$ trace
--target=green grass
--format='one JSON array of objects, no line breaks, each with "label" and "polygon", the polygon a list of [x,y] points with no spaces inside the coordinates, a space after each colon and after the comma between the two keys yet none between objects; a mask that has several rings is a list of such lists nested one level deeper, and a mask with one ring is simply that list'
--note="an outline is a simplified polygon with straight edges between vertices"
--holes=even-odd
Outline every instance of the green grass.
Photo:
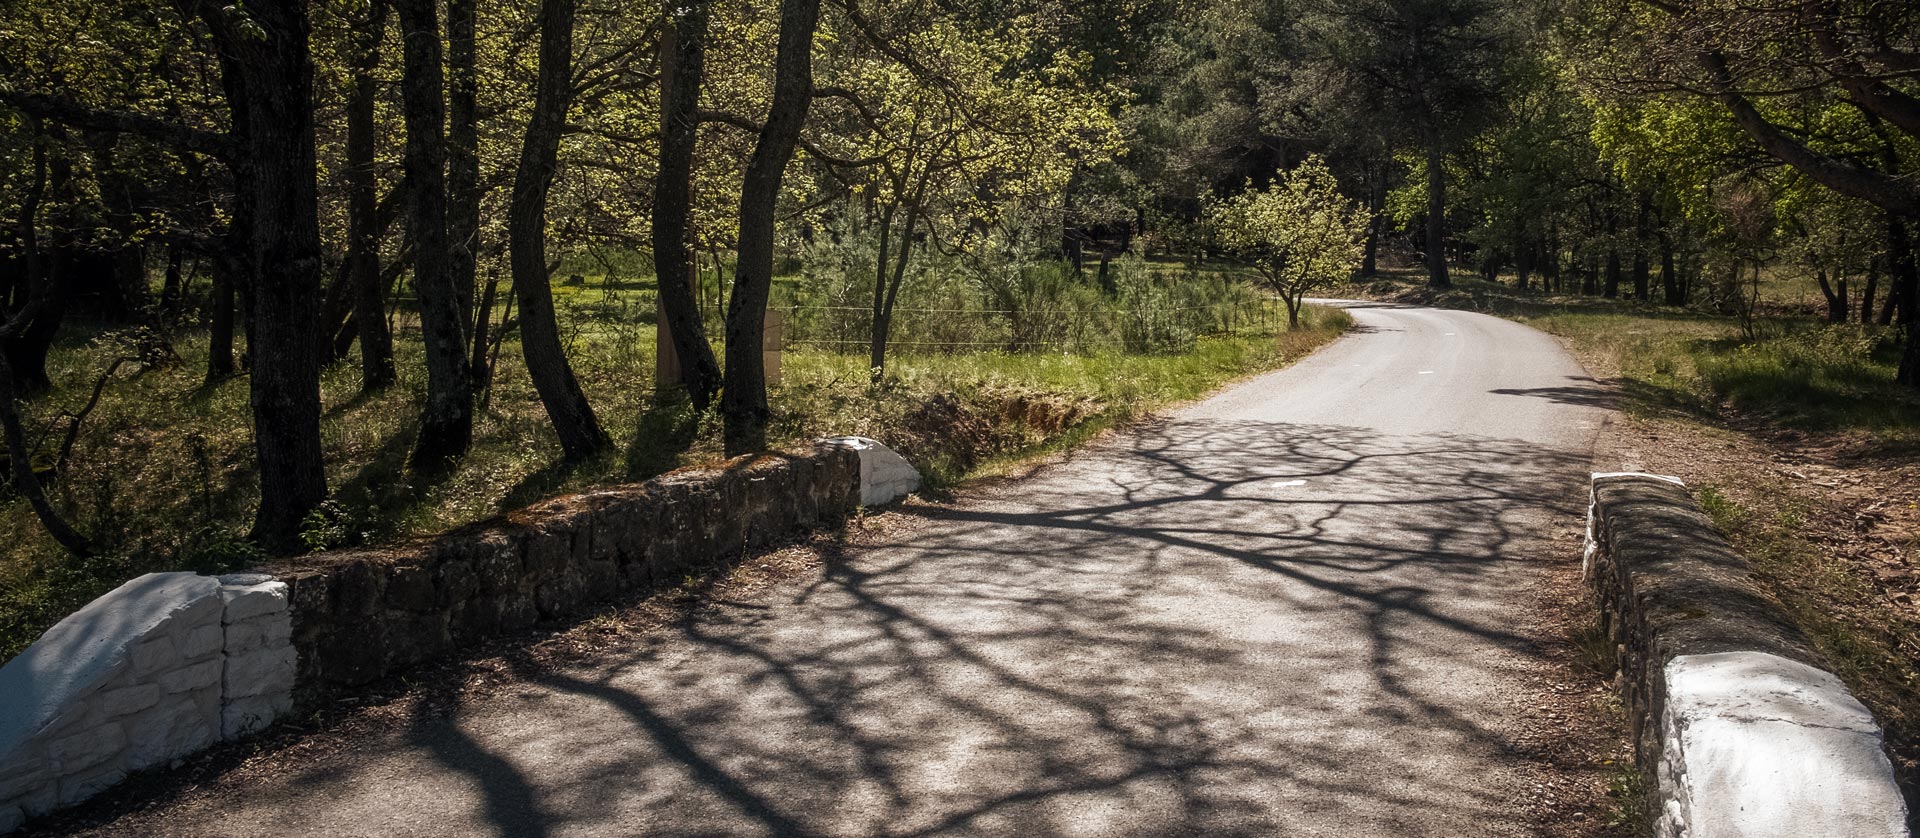
[{"label": "green grass", "polygon": [[1777,426],[1799,430],[1864,434],[1877,444],[1920,445],[1920,394],[1895,383],[1899,352],[1891,330],[1878,326],[1830,325],[1808,317],[1768,316],[1757,319],[1751,340],[1737,318],[1636,302],[1520,292],[1509,286],[1462,278],[1452,292],[1428,296],[1434,303],[1508,317],[1564,338],[1619,377],[1630,411],[1723,420],[1736,411]]},{"label": "green grass", "polygon": [[[400,322],[398,386],[361,396],[355,361],[333,365],[324,373],[322,433],[332,499],[308,528],[314,548],[386,541],[434,533],[585,486],[645,479],[680,466],[719,460],[718,420],[654,392],[651,300],[632,282],[610,288],[593,280],[558,294],[564,340],[582,385],[616,447],[592,462],[560,466],[558,446],[511,339],[504,347],[471,452],[454,471],[424,483],[404,468],[425,386],[415,323]],[[205,333],[187,332],[171,338],[178,360],[120,373],[80,431],[71,468],[50,486],[57,505],[109,555],[81,563],[64,556],[17,497],[0,504],[0,658],[11,656],[54,622],[128,577],[155,570],[228,571],[262,558],[242,538],[257,496],[245,377],[204,385]],[[936,486],[949,486],[1009,457],[1070,445],[1145,411],[1196,397],[1228,380],[1290,361],[1338,334],[1350,322],[1342,312],[1317,312],[1296,332],[1206,337],[1179,353],[899,355],[890,361],[887,383],[869,387],[865,356],[798,351],[786,354],[783,385],[772,392],[775,443],[792,444],[829,435],[862,434],[896,445],[920,462]],[[47,429],[50,451],[66,428],[62,414],[76,410],[125,341],[97,330],[59,346],[49,367],[56,388],[29,404],[28,428]],[[935,403],[952,405],[951,416],[927,410]]]}]

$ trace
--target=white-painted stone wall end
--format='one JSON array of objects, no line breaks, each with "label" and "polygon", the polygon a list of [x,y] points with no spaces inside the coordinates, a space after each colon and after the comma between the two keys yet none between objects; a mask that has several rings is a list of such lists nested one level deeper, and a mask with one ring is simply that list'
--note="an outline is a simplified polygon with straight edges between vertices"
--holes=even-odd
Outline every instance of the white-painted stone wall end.
[{"label": "white-painted stone wall end", "polygon": [[290,707],[295,667],[286,584],[258,574],[214,578],[188,573],[161,573],[133,579],[67,617],[0,670],[0,834],[16,829],[25,819],[80,802],[122,781],[129,773],[160,766],[229,738],[260,730]]},{"label": "white-painted stone wall end", "polygon": [[876,506],[888,503],[919,490],[922,484],[922,476],[910,463],[880,442],[865,437],[847,436],[828,439],[827,443],[851,449],[857,453],[860,463],[860,505],[865,506]]},{"label": "white-painted stone wall end", "polygon": [[1772,654],[1747,651],[1677,656],[1665,667],[1666,701],[1662,722],[1663,750],[1659,764],[1660,835],[1690,838],[1783,838],[1818,835],[1827,838],[1908,838],[1906,808],[1883,747],[1881,728],[1834,674]]}]

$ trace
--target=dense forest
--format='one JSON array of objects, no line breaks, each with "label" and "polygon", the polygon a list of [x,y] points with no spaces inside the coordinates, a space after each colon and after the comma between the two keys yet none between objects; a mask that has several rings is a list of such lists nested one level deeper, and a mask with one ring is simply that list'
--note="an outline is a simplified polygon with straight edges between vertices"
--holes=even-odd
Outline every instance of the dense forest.
[{"label": "dense forest", "polygon": [[[261,0],[0,0],[0,407],[15,505],[67,554],[107,562],[99,577],[234,549],[286,554],[339,542],[325,531],[357,527],[332,499],[375,480],[390,501],[458,471],[487,432],[545,452],[556,470],[640,448],[684,447],[714,419],[721,454],[752,454],[784,439],[768,341],[849,359],[848,391],[891,387],[900,353],[957,356],[1185,352],[1238,317],[1300,322],[1302,298],[1353,278],[1397,271],[1444,290],[1462,274],[1529,290],[1755,318],[1763,283],[1801,276],[1820,291],[1820,316],[1857,336],[1849,351],[1897,358],[1896,381],[1920,389],[1920,5],[1876,0],[1127,0],[692,0],[663,7],[601,0]],[[391,469],[341,474],[334,414],[371,402],[405,452]],[[183,409],[250,433],[250,454],[222,458],[203,433],[141,421]],[[655,330],[676,359],[680,394],[653,393]],[[498,420],[506,388],[525,385],[543,421]],[[682,399],[693,432],[649,420],[651,404]],[[151,518],[128,518],[127,497],[178,495]],[[131,457],[182,452],[132,479]],[[157,535],[170,526],[228,536]]]}]

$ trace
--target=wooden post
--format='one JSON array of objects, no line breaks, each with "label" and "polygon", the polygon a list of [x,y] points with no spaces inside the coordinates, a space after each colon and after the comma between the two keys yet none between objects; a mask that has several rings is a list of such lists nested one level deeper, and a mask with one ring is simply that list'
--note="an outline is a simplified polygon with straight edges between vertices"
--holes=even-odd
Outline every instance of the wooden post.
[{"label": "wooden post", "polygon": [[[656,297],[656,388],[663,390],[682,386],[681,368],[664,311]],[[762,335],[764,376],[768,387],[780,386],[782,379],[782,359],[786,329],[786,319],[783,311],[766,311]]]}]

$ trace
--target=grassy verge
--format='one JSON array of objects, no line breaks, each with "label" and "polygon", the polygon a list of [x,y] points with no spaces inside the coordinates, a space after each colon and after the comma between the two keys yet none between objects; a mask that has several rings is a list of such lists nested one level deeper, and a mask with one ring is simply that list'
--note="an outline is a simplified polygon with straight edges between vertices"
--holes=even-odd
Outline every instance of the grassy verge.
[{"label": "grassy verge", "polygon": [[1847,435],[1878,448],[1920,449],[1920,396],[1894,382],[1899,353],[1891,330],[1879,326],[1828,325],[1801,314],[1785,303],[1775,303],[1753,322],[1751,331],[1734,317],[1627,301],[1535,294],[1475,279],[1462,279],[1452,291],[1434,294],[1408,280],[1387,280],[1366,288],[1372,295],[1473,310],[1517,320],[1566,339],[1599,374],[1616,377],[1629,398],[1624,408],[1643,415],[1680,416],[1710,422],[1744,419],[1786,430]]},{"label": "grassy verge", "polygon": [[1718,527],[1750,562],[1764,583],[1808,635],[1838,675],[1879,720],[1909,785],[1916,781],[1914,759],[1920,756],[1920,619],[1888,596],[1852,563],[1833,554],[1825,522],[1846,511],[1832,509],[1824,498],[1806,496],[1766,479],[1760,487],[1701,486],[1697,496]]},{"label": "grassy verge", "polygon": [[[306,528],[313,550],[434,533],[586,486],[637,480],[720,457],[717,421],[653,391],[653,328],[628,312],[604,312],[609,300],[581,301],[565,318],[570,358],[616,449],[593,461],[565,467],[513,342],[506,344],[468,457],[438,482],[421,482],[403,469],[425,385],[416,341],[399,340],[401,383],[385,392],[362,396],[353,363],[334,364],[323,379],[323,437],[333,498]],[[81,529],[110,549],[103,558],[74,562],[53,545],[23,502],[9,496],[0,505],[0,660],[14,654],[55,621],[127,578],[155,570],[228,571],[261,558],[241,537],[256,498],[246,381],[203,382],[205,335],[187,334],[171,340],[172,357],[121,370],[79,430],[70,465],[52,486],[57,502]],[[802,351],[786,354],[783,385],[773,392],[776,445],[847,433],[872,436],[898,448],[923,467],[935,487],[948,486],[1012,458],[1070,447],[1104,429],[1160,407],[1197,397],[1229,380],[1294,360],[1343,331],[1350,322],[1343,312],[1313,311],[1298,331],[1199,338],[1186,351],[1166,353],[904,355],[890,360],[888,382],[869,387],[865,356]],[[59,347],[49,368],[57,388],[34,401],[29,423],[57,441],[111,361],[137,347],[129,335],[96,333],[92,339]]]}]

